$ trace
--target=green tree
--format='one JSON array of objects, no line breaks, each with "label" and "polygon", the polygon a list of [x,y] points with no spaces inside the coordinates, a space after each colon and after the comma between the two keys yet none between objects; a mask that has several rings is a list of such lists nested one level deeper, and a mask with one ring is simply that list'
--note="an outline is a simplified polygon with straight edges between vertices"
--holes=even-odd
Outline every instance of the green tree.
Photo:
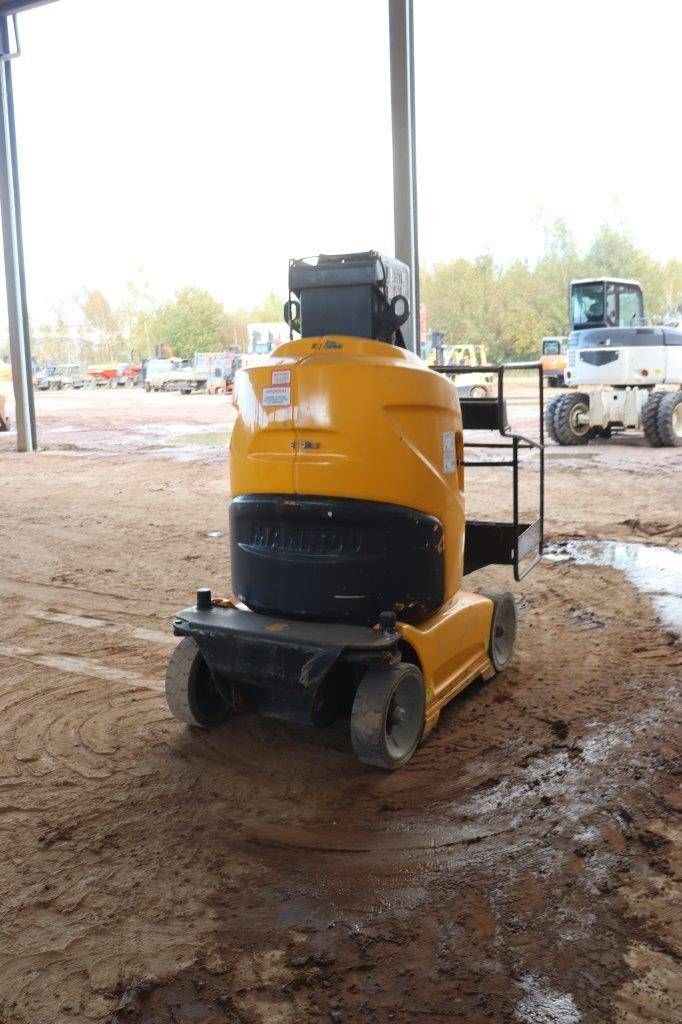
[{"label": "green tree", "polygon": [[585,254],[579,253],[572,234],[565,220],[542,224],[544,236],[544,254],[532,268],[522,261],[514,261],[504,267],[496,265],[488,253],[472,261],[460,259],[422,271],[421,294],[426,307],[428,327],[444,332],[449,343],[485,344],[489,357],[496,359],[527,359],[538,357],[542,336],[566,334],[568,328],[568,290],[572,278],[609,276],[637,279],[642,284],[648,315],[661,315],[682,305],[682,261],[672,261],[663,266],[636,246],[627,231],[623,227],[601,226]]},{"label": "green tree", "polygon": [[175,355],[189,359],[196,351],[219,351],[225,346],[226,336],[224,311],[222,305],[205,290],[193,287],[186,287],[177,292],[173,301],[161,306],[145,325],[149,332],[149,340],[156,348],[167,348]]}]

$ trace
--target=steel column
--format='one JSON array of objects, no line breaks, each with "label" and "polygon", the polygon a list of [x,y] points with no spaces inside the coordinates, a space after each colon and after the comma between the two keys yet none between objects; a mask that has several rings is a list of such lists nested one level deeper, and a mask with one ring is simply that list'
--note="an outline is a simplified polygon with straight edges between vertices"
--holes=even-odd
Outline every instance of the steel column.
[{"label": "steel column", "polygon": [[25,279],[14,110],[11,69],[11,59],[19,53],[15,21],[14,28],[17,51],[10,50],[9,18],[3,15],[0,19],[0,206],[2,222],[11,361],[15,402],[15,413],[17,432],[17,451],[30,452],[37,448],[37,440],[33,394],[30,342]]},{"label": "steel column", "polygon": [[391,92],[393,154],[394,219],[395,255],[409,265],[411,274],[410,319],[403,330],[407,348],[419,352],[419,280],[415,119],[414,80],[413,0],[388,0],[389,18]]}]

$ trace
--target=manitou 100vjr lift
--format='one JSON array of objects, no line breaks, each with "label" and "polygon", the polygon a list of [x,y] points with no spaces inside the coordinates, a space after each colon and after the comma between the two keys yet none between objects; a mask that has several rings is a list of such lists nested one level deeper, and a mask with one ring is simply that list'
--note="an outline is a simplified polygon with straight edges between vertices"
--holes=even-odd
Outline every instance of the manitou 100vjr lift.
[{"label": "manitou 100vjr lift", "polygon": [[[512,434],[505,420],[504,367],[485,367],[497,375],[497,398],[460,399],[452,380],[471,367],[430,367],[404,347],[400,329],[408,317],[408,267],[372,252],[291,261],[286,319],[301,338],[280,345],[267,364],[238,371],[235,396],[238,412],[230,447],[231,504],[230,513],[232,594],[228,599],[213,599],[209,589],[198,590],[196,605],[179,612],[172,625],[181,640],[170,659],[165,686],[169,707],[177,719],[194,726],[211,727],[239,709],[323,726],[348,713],[353,750],[362,761],[388,770],[406,764],[449,700],[479,676],[487,679],[508,666],[516,639],[516,607],[511,593],[479,593],[462,588],[463,575],[491,563],[511,564],[518,580],[538,561],[542,546],[543,449],[541,416],[538,442]],[[511,523],[465,521],[464,480],[465,463],[463,433],[465,427],[499,431],[499,441],[475,447],[505,448],[505,458],[495,463],[513,468],[513,517]],[[518,522],[519,448],[539,452],[540,516],[532,523]]]}]

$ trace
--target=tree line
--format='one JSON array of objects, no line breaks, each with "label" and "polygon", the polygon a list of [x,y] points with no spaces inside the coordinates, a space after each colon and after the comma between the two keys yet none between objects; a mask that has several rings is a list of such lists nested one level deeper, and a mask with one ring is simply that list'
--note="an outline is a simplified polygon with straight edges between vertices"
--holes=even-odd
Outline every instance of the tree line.
[{"label": "tree line", "polygon": [[636,246],[627,231],[609,226],[601,227],[585,252],[579,252],[572,234],[564,220],[558,220],[545,229],[544,255],[532,268],[521,259],[500,267],[488,253],[471,261],[459,259],[422,272],[420,281],[421,299],[426,308],[426,320],[429,328],[444,332],[448,343],[457,344],[469,343],[486,345],[488,357],[496,360],[538,357],[542,336],[565,335],[568,331],[568,290],[571,279],[606,276],[634,279],[642,284],[647,315],[662,315],[675,311],[682,302],[682,261],[674,260],[663,263],[657,261]]},{"label": "tree line", "polygon": [[283,299],[273,293],[266,296],[260,305],[228,312],[207,290],[197,287],[183,287],[167,302],[156,305],[138,288],[130,283],[126,300],[116,306],[99,288],[86,289],[76,300],[78,323],[72,324],[60,309],[51,322],[32,327],[34,356],[40,361],[99,363],[137,361],[153,356],[176,356],[189,359],[195,351],[223,351],[232,348],[246,350],[248,343],[247,324],[255,322],[281,322]]},{"label": "tree line", "polygon": [[[501,266],[488,252],[472,260],[458,259],[422,270],[420,285],[427,327],[444,333],[447,344],[485,344],[489,359],[532,359],[538,355],[542,336],[567,334],[567,292],[572,278],[606,275],[640,280],[648,314],[664,314],[682,305],[682,261],[658,262],[636,246],[626,230],[603,225],[585,252],[579,251],[568,225],[560,219],[545,229],[544,255],[532,266],[520,259]],[[156,305],[143,290],[130,284],[127,299],[116,307],[99,289],[88,289],[79,297],[80,323],[76,332],[60,314],[33,332],[35,355],[41,360],[92,362],[135,361],[154,355],[190,356],[196,351],[220,351],[233,347],[246,350],[248,322],[281,322],[284,297],[271,291],[258,307],[228,311],[206,290],[196,287],[182,288],[171,300]]]}]

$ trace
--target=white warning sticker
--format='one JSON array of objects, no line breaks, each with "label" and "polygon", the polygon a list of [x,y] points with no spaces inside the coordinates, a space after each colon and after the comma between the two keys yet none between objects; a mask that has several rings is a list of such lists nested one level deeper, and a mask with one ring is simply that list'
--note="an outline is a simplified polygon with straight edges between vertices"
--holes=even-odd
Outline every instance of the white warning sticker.
[{"label": "white warning sticker", "polygon": [[453,432],[447,431],[442,433],[443,469],[443,473],[451,473],[455,471],[456,467],[455,436]]},{"label": "white warning sticker", "polygon": [[271,376],[271,385],[287,385],[291,383],[291,370],[273,370]]},{"label": "white warning sticker", "polygon": [[262,405],[266,407],[287,406],[291,405],[291,387],[264,387],[262,391]]}]

